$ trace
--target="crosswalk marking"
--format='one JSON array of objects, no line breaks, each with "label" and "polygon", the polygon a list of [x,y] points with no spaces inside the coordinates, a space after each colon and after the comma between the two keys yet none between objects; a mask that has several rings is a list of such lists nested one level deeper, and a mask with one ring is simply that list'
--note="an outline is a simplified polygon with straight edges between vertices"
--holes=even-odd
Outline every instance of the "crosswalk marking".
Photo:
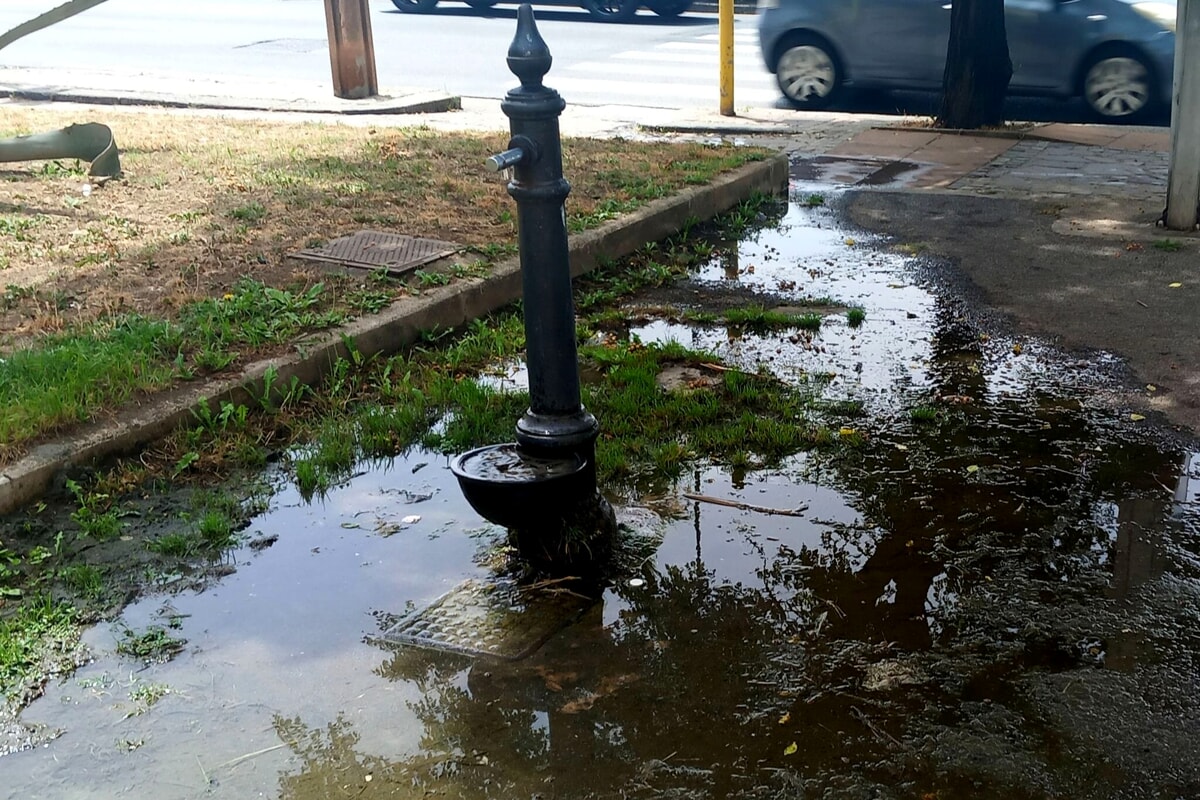
[{"label": "crosswalk marking", "polygon": [[[757,43],[758,39],[758,32],[751,30],[749,31],[734,31],[734,38],[735,42],[740,41],[753,42]],[[720,37],[719,34],[701,34],[694,38],[705,41],[719,41]]]},{"label": "crosswalk marking", "polygon": [[[710,54],[706,53],[684,54],[650,51],[613,54],[610,59],[614,60],[644,62],[690,64],[700,64],[717,63],[720,54],[714,52]],[[746,52],[735,50],[735,63],[750,63],[761,64],[762,60],[757,51],[750,51]]]},{"label": "crosswalk marking", "polygon": [[[612,102],[614,97],[637,99],[656,97],[656,103],[668,102],[678,107],[710,104],[719,99],[720,57],[719,35],[715,33],[698,33],[686,39],[660,42],[643,50],[623,50],[601,61],[595,60],[574,63],[554,76],[553,87],[577,102]],[[774,78],[764,67],[755,29],[735,30],[734,47],[734,92],[736,105],[774,106],[781,96]]]},{"label": "crosswalk marking", "polygon": [[[701,83],[677,83],[673,82],[651,83],[643,81],[614,81],[601,79],[566,77],[560,76],[552,86],[565,97],[581,97],[587,94],[610,94],[617,91],[626,96],[653,96],[667,94],[674,98],[704,101],[715,101],[719,96],[719,88],[715,79],[706,86]],[[771,105],[779,96],[778,90],[735,87],[735,96],[737,104]]]},{"label": "crosswalk marking", "polygon": [[[593,75],[640,75],[654,79],[699,77],[704,79],[715,78],[719,73],[719,58],[715,55],[680,64],[672,60],[657,61],[650,69],[642,60],[620,60],[583,62],[572,66],[572,72],[587,72]],[[735,57],[735,75],[739,77],[749,74],[757,74],[768,75],[760,59],[742,58]]]}]

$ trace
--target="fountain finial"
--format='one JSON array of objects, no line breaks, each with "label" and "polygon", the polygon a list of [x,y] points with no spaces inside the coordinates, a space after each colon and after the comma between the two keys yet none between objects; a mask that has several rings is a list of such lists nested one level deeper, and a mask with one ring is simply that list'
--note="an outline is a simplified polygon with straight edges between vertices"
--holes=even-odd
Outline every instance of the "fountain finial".
[{"label": "fountain finial", "polygon": [[507,54],[507,63],[510,69],[519,79],[524,88],[541,88],[542,79],[551,67],[552,57],[548,47],[538,31],[533,13],[532,6],[528,3],[523,3],[518,10],[516,33]]}]

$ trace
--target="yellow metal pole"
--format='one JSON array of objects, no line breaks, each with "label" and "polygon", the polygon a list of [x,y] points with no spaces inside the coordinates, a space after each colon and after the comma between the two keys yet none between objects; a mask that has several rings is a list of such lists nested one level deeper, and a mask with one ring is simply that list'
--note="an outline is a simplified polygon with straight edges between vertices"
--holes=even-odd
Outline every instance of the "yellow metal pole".
[{"label": "yellow metal pole", "polygon": [[719,0],[718,6],[719,16],[720,86],[720,115],[725,116],[735,116],[734,105],[734,0]]}]

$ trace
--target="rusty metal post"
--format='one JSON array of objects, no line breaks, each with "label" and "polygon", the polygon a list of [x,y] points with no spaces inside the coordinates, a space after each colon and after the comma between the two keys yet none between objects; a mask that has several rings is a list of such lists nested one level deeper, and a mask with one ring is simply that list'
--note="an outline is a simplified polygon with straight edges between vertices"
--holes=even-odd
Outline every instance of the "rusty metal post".
[{"label": "rusty metal post", "polygon": [[376,96],[378,88],[368,0],[325,0],[325,4],[334,93],[337,97],[345,99],[359,99]]}]

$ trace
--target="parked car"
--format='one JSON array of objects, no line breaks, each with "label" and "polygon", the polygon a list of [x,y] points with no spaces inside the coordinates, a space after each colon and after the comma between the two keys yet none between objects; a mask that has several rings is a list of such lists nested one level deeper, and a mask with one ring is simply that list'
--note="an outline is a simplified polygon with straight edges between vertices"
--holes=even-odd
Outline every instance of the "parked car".
[{"label": "parked car", "polygon": [[[1176,0],[1005,0],[1005,21],[1013,70],[1009,94],[1083,98],[1095,117],[1109,121],[1136,121],[1169,104],[1173,77],[1176,16]],[[940,90],[949,38],[951,0],[759,0],[759,36],[762,55],[787,100],[798,108],[815,109],[833,104],[845,88]]]},{"label": "parked car", "polygon": [[[646,7],[659,16],[674,18],[684,13],[691,7],[693,0],[566,0],[559,2],[550,1],[549,5],[579,5],[590,13],[593,17],[602,21],[621,22],[632,20],[640,7]],[[439,0],[391,0],[396,8],[405,13],[422,13],[430,11],[437,6]],[[468,6],[480,10],[486,9],[498,4],[501,0],[464,0]],[[507,2],[524,2],[527,0],[507,0]]]}]

